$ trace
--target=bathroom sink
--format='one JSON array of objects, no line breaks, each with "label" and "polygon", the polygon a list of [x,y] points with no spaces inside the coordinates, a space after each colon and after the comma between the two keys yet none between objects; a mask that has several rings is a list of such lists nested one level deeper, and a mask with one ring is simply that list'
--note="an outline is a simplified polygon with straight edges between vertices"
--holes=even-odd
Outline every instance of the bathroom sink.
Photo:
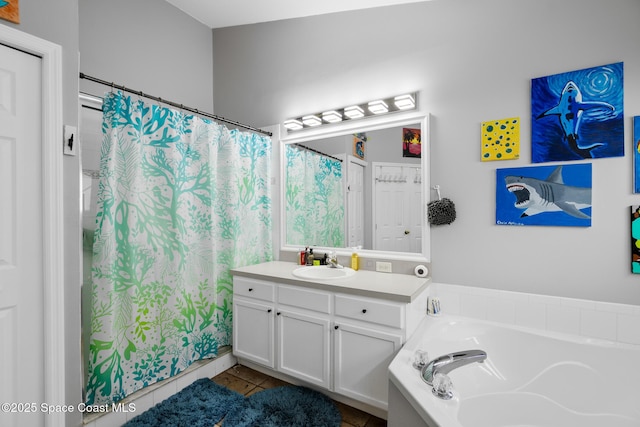
[{"label": "bathroom sink", "polygon": [[297,269],[292,272],[294,276],[305,279],[320,280],[340,279],[352,276],[355,274],[355,270],[346,267],[342,268],[333,268],[325,266],[305,266]]}]

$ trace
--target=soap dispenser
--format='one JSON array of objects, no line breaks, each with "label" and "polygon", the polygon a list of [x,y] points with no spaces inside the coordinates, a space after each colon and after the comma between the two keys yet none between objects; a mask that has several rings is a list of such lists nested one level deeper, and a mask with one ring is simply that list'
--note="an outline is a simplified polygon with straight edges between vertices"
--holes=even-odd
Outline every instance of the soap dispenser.
[{"label": "soap dispenser", "polygon": [[352,254],[351,259],[351,267],[352,269],[357,271],[359,268],[359,257],[357,253],[357,252],[354,251]]}]

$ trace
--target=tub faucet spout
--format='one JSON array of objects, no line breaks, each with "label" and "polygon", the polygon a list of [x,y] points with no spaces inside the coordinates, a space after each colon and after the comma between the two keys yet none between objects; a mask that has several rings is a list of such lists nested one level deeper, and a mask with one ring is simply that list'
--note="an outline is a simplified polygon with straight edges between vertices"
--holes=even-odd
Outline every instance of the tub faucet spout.
[{"label": "tub faucet spout", "polygon": [[476,362],[483,363],[487,356],[486,352],[479,350],[467,350],[458,352],[446,354],[428,362],[423,368],[421,374],[423,379],[427,384],[432,385],[435,375],[439,373],[446,374],[457,368]]}]

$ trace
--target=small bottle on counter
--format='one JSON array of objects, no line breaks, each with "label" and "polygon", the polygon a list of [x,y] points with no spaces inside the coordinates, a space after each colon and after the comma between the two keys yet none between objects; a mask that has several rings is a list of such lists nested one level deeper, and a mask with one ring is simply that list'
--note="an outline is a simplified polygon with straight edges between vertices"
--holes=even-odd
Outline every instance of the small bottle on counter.
[{"label": "small bottle on counter", "polygon": [[308,253],[307,258],[306,265],[314,265],[314,259],[313,248],[310,248]]},{"label": "small bottle on counter", "polygon": [[359,257],[357,253],[358,252],[353,252],[351,258],[351,267],[352,269],[357,271],[359,268]]}]

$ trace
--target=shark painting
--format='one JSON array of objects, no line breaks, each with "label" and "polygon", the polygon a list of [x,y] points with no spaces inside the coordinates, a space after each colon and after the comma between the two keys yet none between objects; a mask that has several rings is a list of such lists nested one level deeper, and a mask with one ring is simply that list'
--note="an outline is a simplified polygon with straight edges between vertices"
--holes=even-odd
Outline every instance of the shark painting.
[{"label": "shark painting", "polygon": [[618,157],[624,156],[624,113],[623,90],[623,62],[610,64],[531,79],[531,128],[532,162],[570,161],[595,158]]},{"label": "shark painting", "polygon": [[[591,187],[565,185],[563,177],[563,165],[553,167],[552,173],[547,172],[550,167],[538,168],[519,168],[498,170],[498,183],[505,182],[502,192],[511,196],[510,200],[503,194],[498,193],[497,202],[497,223],[513,225],[590,225],[590,212],[583,212],[591,207]],[[591,174],[591,164],[582,164],[571,166],[573,172],[590,182]],[[513,195],[517,199],[513,203]],[[507,209],[507,202],[511,207]],[[548,174],[541,177],[542,173]]]},{"label": "shark painting", "polygon": [[579,88],[573,81],[568,81],[560,94],[559,104],[540,114],[537,119],[547,116],[553,115],[558,116],[564,135],[570,148],[582,158],[592,158],[591,151],[594,149],[603,145],[602,143],[594,143],[583,147],[578,144],[578,131],[581,117],[584,110],[590,109],[603,108],[615,111],[615,107],[609,103],[598,101],[583,101],[583,96]]}]

